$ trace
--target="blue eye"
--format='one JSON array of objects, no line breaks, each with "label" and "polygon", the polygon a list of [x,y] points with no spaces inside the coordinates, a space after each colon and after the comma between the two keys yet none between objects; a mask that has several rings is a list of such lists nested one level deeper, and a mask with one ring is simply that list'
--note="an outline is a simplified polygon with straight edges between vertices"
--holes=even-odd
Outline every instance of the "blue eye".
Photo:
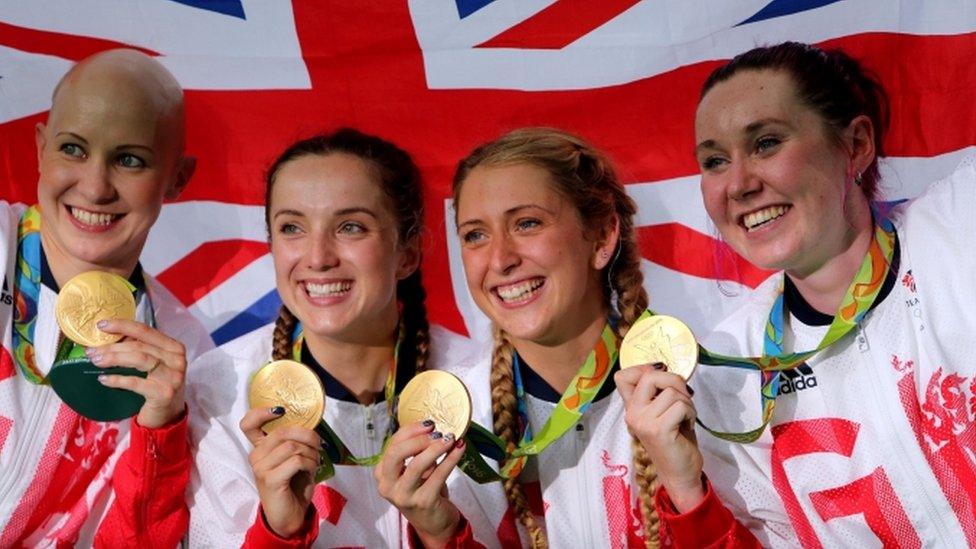
[{"label": "blue eye", "polygon": [[758,139],[756,143],[755,147],[758,152],[764,152],[776,147],[781,143],[781,140],[778,138],[770,136],[765,136]]},{"label": "blue eye", "polygon": [[722,157],[712,156],[706,158],[700,162],[701,169],[704,171],[711,171],[717,168],[721,164],[726,161]]},{"label": "blue eye", "polygon": [[69,156],[77,158],[84,158],[86,154],[83,148],[77,144],[71,143],[64,143],[58,148],[61,152]]},{"label": "blue eye", "polygon": [[484,239],[485,236],[483,232],[479,230],[471,230],[463,233],[460,237],[463,243],[468,244],[474,244]]},{"label": "blue eye", "polygon": [[341,224],[339,228],[339,233],[350,234],[362,234],[367,232],[366,227],[359,223],[347,221]]},{"label": "blue eye", "polygon": [[125,153],[120,155],[117,159],[118,164],[126,168],[137,169],[146,167],[146,162],[137,156]]},{"label": "blue eye", "polygon": [[278,229],[280,233],[288,235],[297,234],[299,230],[298,226],[292,223],[284,223]]},{"label": "blue eye", "polygon": [[520,219],[516,222],[516,226],[518,230],[528,230],[537,227],[541,225],[541,221],[537,219],[531,218],[524,218]]}]

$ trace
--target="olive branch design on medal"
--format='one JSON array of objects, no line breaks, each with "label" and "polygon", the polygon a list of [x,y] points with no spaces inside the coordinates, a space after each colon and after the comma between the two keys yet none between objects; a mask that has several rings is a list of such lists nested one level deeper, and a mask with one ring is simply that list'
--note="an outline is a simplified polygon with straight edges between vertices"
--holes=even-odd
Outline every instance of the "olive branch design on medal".
[{"label": "olive branch design on medal", "polygon": [[651,329],[655,331],[653,339],[648,341],[635,343],[634,347],[646,355],[655,357],[674,370],[684,370],[683,364],[687,362],[686,357],[693,354],[695,350],[694,346],[686,342],[682,342],[669,334],[662,325],[658,324]]},{"label": "olive branch design on medal", "polygon": [[282,403],[288,412],[300,418],[304,421],[311,419],[315,412],[315,403],[316,393],[315,388],[307,384],[299,383],[289,375],[285,375],[276,369],[269,377],[269,383],[271,390],[270,401]]},{"label": "olive branch design on medal", "polygon": [[125,303],[126,296],[119,293],[116,288],[101,283],[97,289],[92,289],[76,286],[75,291],[66,296],[67,299],[64,306],[64,312],[71,318],[76,320],[76,326],[88,328],[100,315],[104,318],[114,318],[122,316]]},{"label": "olive branch design on medal", "polygon": [[447,401],[452,396],[449,394],[442,395],[438,388],[428,386],[422,400],[414,403],[409,407],[409,411],[418,413],[433,421],[439,426],[451,426],[455,423],[463,405],[463,399],[455,393],[453,400]]}]

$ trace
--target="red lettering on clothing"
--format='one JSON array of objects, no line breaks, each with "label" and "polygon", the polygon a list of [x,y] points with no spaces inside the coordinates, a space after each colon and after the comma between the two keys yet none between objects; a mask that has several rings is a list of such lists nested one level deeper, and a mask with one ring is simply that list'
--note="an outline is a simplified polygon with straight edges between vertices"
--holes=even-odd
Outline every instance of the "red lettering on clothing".
[{"label": "red lettering on clothing", "polygon": [[627,464],[611,464],[609,453],[604,449],[601,458],[607,473],[602,480],[603,497],[608,524],[610,546],[614,549],[621,549],[631,547],[644,547],[642,516],[638,505],[632,495],[629,483],[629,468]]},{"label": "red lettering on clothing", "polygon": [[878,467],[870,474],[841,487],[810,493],[810,500],[824,523],[836,518],[862,514],[869,527],[878,537],[886,547],[911,549],[921,547],[921,541],[900,503],[883,469]]}]

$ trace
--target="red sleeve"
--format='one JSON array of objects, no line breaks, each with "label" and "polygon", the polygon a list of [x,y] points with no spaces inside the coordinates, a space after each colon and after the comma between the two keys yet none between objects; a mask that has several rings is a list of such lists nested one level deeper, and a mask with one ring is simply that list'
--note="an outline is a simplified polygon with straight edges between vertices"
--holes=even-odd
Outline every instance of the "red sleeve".
[{"label": "red sleeve", "polygon": [[317,511],[314,505],[309,506],[302,529],[293,536],[284,538],[275,533],[267,524],[263,512],[263,508],[259,505],[255,520],[247,532],[242,549],[304,548],[311,547],[317,538],[319,531],[319,519]]},{"label": "red sleeve", "polygon": [[115,499],[96,533],[94,543],[96,547],[175,547],[187,531],[189,514],[185,498],[191,464],[189,447],[187,415],[185,411],[176,421],[160,428],[150,429],[139,425],[135,418],[131,420],[130,445],[120,457],[113,474],[112,483]]},{"label": "red sleeve", "polygon": [[[485,546],[475,541],[472,529],[469,523],[462,513],[458,525],[452,538],[443,545],[443,549],[485,549]],[[412,549],[425,547],[421,541],[413,525],[408,522],[408,537],[409,547]]]},{"label": "red sleeve", "polygon": [[688,547],[701,548],[758,548],[762,546],[749,530],[736,520],[731,512],[722,503],[713,489],[709,481],[705,479],[706,496],[697,507],[684,513],[678,513],[663,487],[659,487],[654,498],[661,521],[661,529],[662,545],[670,544],[678,548]]}]

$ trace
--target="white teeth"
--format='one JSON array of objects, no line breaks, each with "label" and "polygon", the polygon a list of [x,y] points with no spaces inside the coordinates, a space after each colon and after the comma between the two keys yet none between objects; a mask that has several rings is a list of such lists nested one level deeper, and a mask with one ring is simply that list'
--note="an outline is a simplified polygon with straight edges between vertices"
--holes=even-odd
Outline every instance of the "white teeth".
[{"label": "white teeth", "polygon": [[747,229],[751,231],[756,229],[767,222],[777,218],[785,214],[789,207],[781,206],[773,206],[745,215],[743,221]]},{"label": "white teeth", "polygon": [[319,297],[331,297],[344,294],[350,290],[352,286],[352,281],[341,281],[343,282],[338,282],[323,284],[318,284],[307,282],[305,283],[305,287],[309,295],[314,298]]},{"label": "white teeth", "polygon": [[74,218],[87,225],[100,226],[108,225],[115,217],[114,215],[101,213],[91,212],[79,208],[71,207],[71,213]]},{"label": "white teeth", "polygon": [[497,292],[504,302],[513,302],[523,300],[531,293],[543,285],[543,279],[536,279],[534,280],[521,282],[513,285],[498,288]]}]

